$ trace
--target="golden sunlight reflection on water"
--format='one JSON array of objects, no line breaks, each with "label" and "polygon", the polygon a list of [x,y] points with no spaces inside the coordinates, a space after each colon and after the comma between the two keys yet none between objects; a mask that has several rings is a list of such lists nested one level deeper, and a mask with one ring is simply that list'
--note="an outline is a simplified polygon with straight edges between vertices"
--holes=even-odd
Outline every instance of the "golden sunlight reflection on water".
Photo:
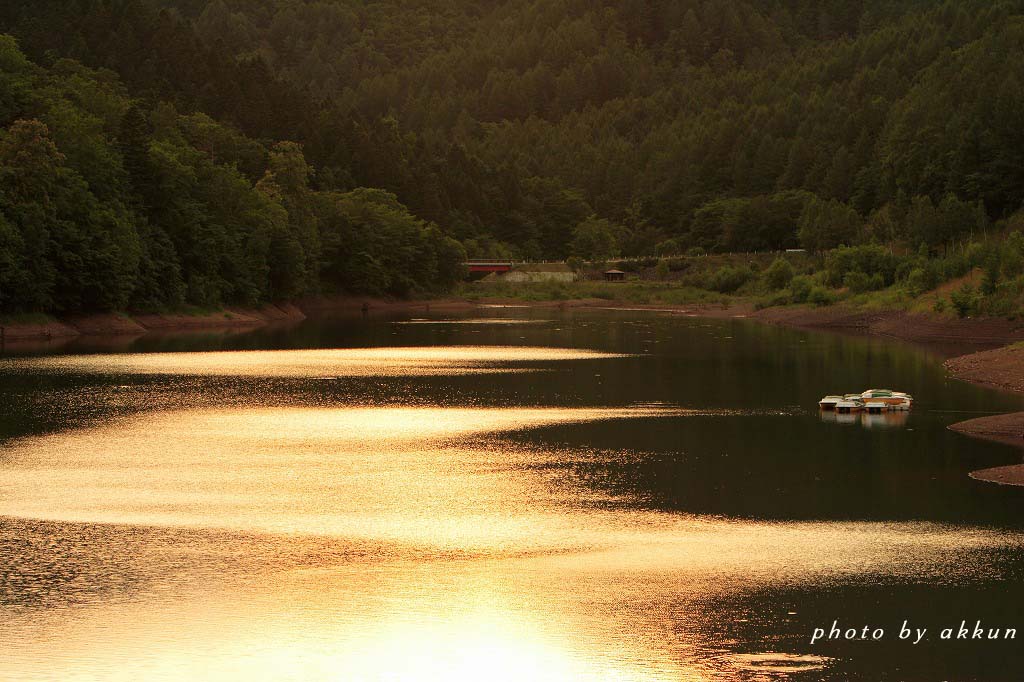
[{"label": "golden sunlight reflection on water", "polygon": [[432,346],[428,347],[407,347],[248,351],[109,354],[54,356],[8,361],[5,366],[16,371],[74,372],[78,373],[158,375],[163,374],[213,376],[273,377],[361,376],[423,376],[515,371],[502,365],[528,363],[604,359],[627,356],[582,349],[503,346]]},{"label": "golden sunlight reflection on water", "polygon": [[[771,586],[829,584],[866,576],[940,581],[970,565],[983,578],[990,564],[972,559],[991,550],[1021,547],[1021,539],[1009,533],[924,523],[772,522],[695,516],[627,504],[566,477],[564,465],[594,456],[591,451],[517,443],[514,432],[612,419],[669,419],[685,430],[692,411],[656,407],[612,408],[289,408],[171,410],[118,419],[100,426],[20,439],[5,446],[0,473],[0,519],[53,525],[37,534],[13,532],[24,566],[38,566],[38,578],[21,576],[39,601],[58,591],[67,601],[45,610],[27,600],[0,624],[0,640],[8,644],[0,664],[0,679],[411,680],[679,680],[768,679],[827,666],[830,660],[808,654],[738,653],[708,629],[709,601]],[[398,373],[475,371],[492,363],[608,357],[586,351],[469,348],[173,354],[55,358],[30,362],[66,371],[306,376],[383,367]],[[54,554],[67,561],[55,571]]]},{"label": "golden sunlight reflection on water", "polygon": [[554,566],[570,566],[585,552],[589,569],[668,570],[737,575],[760,582],[786,575],[879,572],[940,571],[961,550],[1005,543],[1005,535],[922,524],[818,523],[773,523],[717,519],[636,509],[606,509],[610,498],[557,479],[557,469],[540,465],[583,456],[579,453],[522,447],[499,437],[502,432],[605,419],[686,417],[686,410],[632,409],[266,408],[164,412],[116,421],[108,425],[24,439],[6,448],[0,515],[60,521],[176,526],[332,536],[494,556],[539,553]]}]

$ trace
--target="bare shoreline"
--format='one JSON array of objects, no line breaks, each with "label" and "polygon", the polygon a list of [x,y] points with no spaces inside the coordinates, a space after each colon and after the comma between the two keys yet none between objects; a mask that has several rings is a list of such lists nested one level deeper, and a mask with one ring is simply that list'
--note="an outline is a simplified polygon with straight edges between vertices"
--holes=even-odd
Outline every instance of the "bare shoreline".
[{"label": "bare shoreline", "polygon": [[[1015,344],[994,349],[957,357],[946,361],[945,365],[951,376],[980,385],[1019,394],[1024,393],[1024,346]],[[951,430],[973,437],[1011,445],[1018,448],[1024,448],[1024,411],[967,420],[950,426]],[[1005,485],[1024,486],[1024,463],[971,472],[971,477],[978,480]]]},{"label": "bare shoreline", "polygon": [[106,313],[43,319],[36,321],[0,323],[4,341],[9,343],[71,339],[83,337],[119,337],[201,330],[253,329],[274,324],[302,322],[309,315],[321,315],[333,313],[358,313],[364,309],[375,314],[381,312],[407,312],[415,310],[457,310],[472,309],[476,304],[458,299],[444,300],[414,301],[351,297],[304,299],[293,303],[268,304],[257,308],[231,307],[216,311],[197,313]]}]

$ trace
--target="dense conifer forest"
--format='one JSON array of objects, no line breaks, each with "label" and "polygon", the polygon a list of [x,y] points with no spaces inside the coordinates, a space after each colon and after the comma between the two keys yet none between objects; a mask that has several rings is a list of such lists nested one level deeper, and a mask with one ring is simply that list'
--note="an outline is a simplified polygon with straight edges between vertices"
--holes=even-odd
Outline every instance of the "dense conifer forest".
[{"label": "dense conifer forest", "polygon": [[1024,1],[605,0],[412,0],[6,0],[0,11],[0,192],[0,311],[73,311],[254,303],[336,291],[401,295],[445,290],[458,280],[463,257],[594,258],[805,248],[816,252],[844,245],[896,244],[907,253],[940,254],[1016,214],[1024,199]]}]

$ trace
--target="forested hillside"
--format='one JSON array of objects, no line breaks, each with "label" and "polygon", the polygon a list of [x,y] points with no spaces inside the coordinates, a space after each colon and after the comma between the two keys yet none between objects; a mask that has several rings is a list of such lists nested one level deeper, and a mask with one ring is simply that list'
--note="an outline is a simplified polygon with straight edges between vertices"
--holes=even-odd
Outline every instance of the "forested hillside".
[{"label": "forested hillside", "polygon": [[30,63],[10,36],[0,36],[0,257],[0,312],[77,312],[124,309],[168,309],[187,303],[206,307],[292,299],[305,294],[334,291],[405,295],[413,291],[444,291],[460,278],[464,250],[436,227],[412,216],[394,195],[380,189],[314,190],[309,183],[313,173],[296,142],[260,143],[200,113],[181,114],[170,104],[132,100],[114,72],[94,70],[61,58],[47,70]]},{"label": "forested hillside", "polygon": [[[398,214],[441,251],[459,249],[441,233],[461,242],[471,255],[552,258],[778,249],[801,245],[814,250],[875,241],[934,249],[959,241],[1020,209],[1024,190],[1024,1],[629,0],[594,2],[579,0],[379,0],[7,0],[0,8],[0,29],[17,37],[24,52],[47,69],[4,67],[4,78],[27,91],[22,101],[9,84],[0,93],[6,145],[19,138],[14,119],[35,118],[48,126],[57,157],[77,174],[102,209],[122,216],[141,241],[138,272],[146,272],[146,252],[173,248],[182,297],[190,301],[260,300],[330,287],[397,291],[430,285],[415,272],[396,284],[378,254],[358,243],[387,244],[392,236],[354,227],[355,201]],[[274,224],[270,262],[211,266],[197,226],[241,220],[246,211],[216,206],[222,195],[201,173],[229,176],[246,201],[264,202],[251,211]],[[254,229],[244,225],[214,239],[221,249],[236,248]],[[108,104],[60,92],[82,84],[110,99]],[[209,221],[192,216],[198,205],[220,217]],[[293,172],[298,181],[273,183],[277,172]],[[129,296],[155,301],[141,284]],[[186,179],[152,178],[172,168]],[[90,146],[69,127],[95,135]],[[87,123],[62,120],[84,110]],[[99,147],[108,152],[107,167],[98,166]]]}]

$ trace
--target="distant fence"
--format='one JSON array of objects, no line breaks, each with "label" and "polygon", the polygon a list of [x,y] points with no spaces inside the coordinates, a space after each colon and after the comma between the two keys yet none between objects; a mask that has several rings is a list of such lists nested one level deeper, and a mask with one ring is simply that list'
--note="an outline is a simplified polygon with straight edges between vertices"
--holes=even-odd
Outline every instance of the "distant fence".
[{"label": "distant fence", "polygon": [[507,260],[469,260],[464,263],[470,273],[508,272],[514,267],[514,262]]}]

